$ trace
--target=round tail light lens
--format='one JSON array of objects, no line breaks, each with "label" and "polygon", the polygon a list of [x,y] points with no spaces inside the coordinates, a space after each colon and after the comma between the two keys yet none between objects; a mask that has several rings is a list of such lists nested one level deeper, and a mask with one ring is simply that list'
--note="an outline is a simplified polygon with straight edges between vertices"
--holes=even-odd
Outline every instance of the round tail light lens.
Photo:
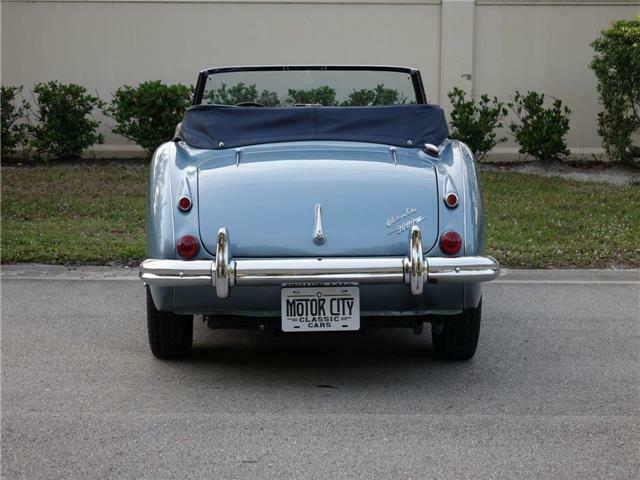
[{"label": "round tail light lens", "polygon": [[184,235],[178,240],[177,247],[177,251],[180,256],[186,259],[191,259],[196,256],[199,250],[199,244],[196,238],[190,235]]},{"label": "round tail light lens", "polygon": [[440,243],[440,247],[443,252],[448,255],[453,255],[457,254],[460,250],[462,245],[462,239],[460,235],[456,232],[452,231],[447,231],[441,236]]},{"label": "round tail light lens", "polygon": [[185,212],[190,210],[192,206],[192,203],[190,198],[186,196],[183,196],[179,198],[178,203],[178,207],[180,210]]},{"label": "round tail light lens", "polygon": [[456,193],[451,192],[446,195],[444,199],[446,206],[450,208],[455,208],[458,204],[458,197]]}]

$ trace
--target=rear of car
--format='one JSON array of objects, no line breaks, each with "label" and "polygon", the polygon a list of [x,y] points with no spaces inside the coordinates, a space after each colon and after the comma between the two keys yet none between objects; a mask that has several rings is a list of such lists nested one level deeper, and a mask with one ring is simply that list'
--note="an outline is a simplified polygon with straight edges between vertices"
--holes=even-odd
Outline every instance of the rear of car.
[{"label": "rear of car", "polygon": [[[472,155],[464,145],[449,141],[442,110],[426,103],[417,71],[398,67],[324,67],[231,67],[202,73],[196,91],[196,105],[187,113],[174,142],[162,146],[154,156],[149,185],[148,232],[150,258],[141,265],[141,278],[148,287],[148,320],[151,348],[156,357],[167,358],[187,354],[191,347],[192,315],[201,313],[213,328],[271,327],[287,332],[355,331],[374,325],[411,327],[419,334],[425,321],[431,323],[435,349],[449,359],[471,358],[477,345],[481,303],[480,283],[497,277],[500,268],[493,258],[482,256],[482,208]],[[225,83],[234,76],[256,75],[262,84],[239,81]],[[363,85],[344,85],[344,78],[360,78]],[[308,88],[289,88],[292,78]],[[332,88],[329,80],[339,81],[340,88]],[[208,101],[230,103],[234,105],[204,104]],[[374,83],[388,77],[390,84]],[[284,78],[285,89],[276,80]]]}]

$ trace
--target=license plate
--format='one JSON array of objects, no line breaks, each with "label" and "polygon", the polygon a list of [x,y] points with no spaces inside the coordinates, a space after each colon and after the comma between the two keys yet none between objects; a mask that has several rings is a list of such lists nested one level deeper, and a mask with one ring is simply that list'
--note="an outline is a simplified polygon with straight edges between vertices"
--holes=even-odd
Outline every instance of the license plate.
[{"label": "license plate", "polygon": [[316,287],[284,288],[281,291],[282,329],[285,332],[345,331],[358,330],[360,326],[359,288],[353,286],[331,287],[320,286]]}]

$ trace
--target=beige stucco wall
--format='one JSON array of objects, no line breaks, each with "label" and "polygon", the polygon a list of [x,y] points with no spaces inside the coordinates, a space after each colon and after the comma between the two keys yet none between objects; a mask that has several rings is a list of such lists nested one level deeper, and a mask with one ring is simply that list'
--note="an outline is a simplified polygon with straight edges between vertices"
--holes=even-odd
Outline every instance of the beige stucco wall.
[{"label": "beige stucco wall", "polygon": [[[169,82],[194,83],[199,69],[212,65],[303,63],[386,63],[416,65],[426,72],[425,87],[430,92],[438,92],[439,37],[439,5],[280,4],[244,3],[106,3],[8,2],[2,5],[2,83],[30,85],[37,81],[53,79],[82,83],[107,98],[118,86],[153,79]],[[107,133],[106,144],[122,144],[125,140]]]},{"label": "beige stucco wall", "polygon": [[[369,63],[413,65],[421,69],[429,100],[446,105],[446,92],[455,84],[477,93],[486,92],[506,99],[516,90],[538,89],[564,99],[574,111],[569,141],[571,148],[598,151],[600,143],[596,133],[597,102],[594,77],[587,67],[592,54],[589,44],[612,20],[640,15],[640,0],[529,1],[518,0],[293,0],[289,3],[278,0],[151,0],[76,1],[44,0],[3,0],[1,8],[1,75],[3,84],[23,84],[27,89],[35,82],[54,79],[82,84],[105,99],[119,86],[157,78],[169,82],[194,83],[197,71],[208,65],[259,63]],[[123,139],[111,134],[105,124],[106,144],[97,150],[108,154],[133,148]],[[501,151],[514,152],[511,145]],[[468,72],[470,79],[460,78]]]},{"label": "beige stucco wall", "polygon": [[600,110],[597,98],[595,77],[588,66],[593,56],[593,51],[590,45],[600,31],[608,27],[612,21],[622,18],[632,18],[640,13],[640,5],[606,5],[602,1],[600,5],[557,5],[549,6],[525,5],[481,5],[476,7],[475,27],[474,88],[477,93],[484,92],[506,98],[516,89],[541,91],[561,99],[572,108],[571,127],[567,143],[577,151],[587,154],[600,151],[601,140],[597,133],[597,114]]}]

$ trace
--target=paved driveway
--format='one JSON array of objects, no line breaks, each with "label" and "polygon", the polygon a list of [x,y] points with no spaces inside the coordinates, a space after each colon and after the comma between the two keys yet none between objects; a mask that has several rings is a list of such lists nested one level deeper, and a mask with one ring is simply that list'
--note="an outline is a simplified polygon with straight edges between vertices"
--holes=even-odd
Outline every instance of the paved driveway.
[{"label": "paved driveway", "polygon": [[147,478],[400,479],[526,478],[575,479],[640,478],[640,272],[510,272],[485,288],[483,327],[478,354],[469,363],[446,363],[433,358],[430,338],[402,330],[335,335],[274,337],[268,333],[213,331],[196,322],[194,358],[184,362],[156,361],[147,350],[143,287],[123,270],[94,269],[74,271],[9,267],[2,270],[2,478],[47,479]]}]

